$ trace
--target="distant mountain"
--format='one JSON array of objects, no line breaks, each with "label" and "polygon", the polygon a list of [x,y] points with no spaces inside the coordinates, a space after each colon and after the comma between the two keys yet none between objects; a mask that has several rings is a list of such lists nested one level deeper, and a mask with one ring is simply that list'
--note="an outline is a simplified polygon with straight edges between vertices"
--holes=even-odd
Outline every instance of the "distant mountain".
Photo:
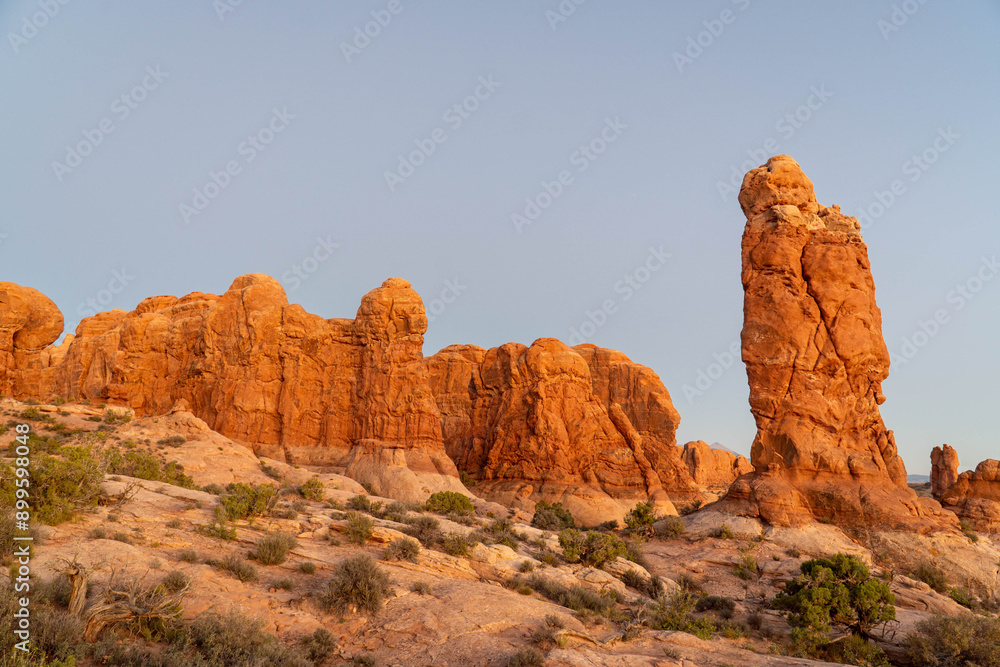
[{"label": "distant mountain", "polygon": [[927,475],[923,475],[911,474],[907,476],[907,482],[910,484],[921,484],[930,482],[930,477]]},{"label": "distant mountain", "polygon": [[710,445],[710,449],[716,450],[720,450],[725,451],[731,453],[735,455],[740,455],[739,453],[725,446],[718,442],[715,442]]}]

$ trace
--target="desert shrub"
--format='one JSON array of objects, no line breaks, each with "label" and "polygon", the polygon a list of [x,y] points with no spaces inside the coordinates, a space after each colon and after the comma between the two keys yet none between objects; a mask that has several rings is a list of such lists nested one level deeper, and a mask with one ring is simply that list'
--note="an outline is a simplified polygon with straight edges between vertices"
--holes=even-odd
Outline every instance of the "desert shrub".
[{"label": "desert shrub", "polygon": [[189,549],[182,551],[179,557],[181,561],[186,562],[193,563],[197,563],[200,559],[199,555],[196,551]]},{"label": "desert shrub", "polygon": [[621,580],[625,585],[640,591],[644,591],[646,584],[646,578],[637,571],[629,569],[621,575]]},{"label": "desert shrub", "polygon": [[353,657],[351,663],[351,667],[377,667],[378,661],[376,657],[372,654],[361,654]]},{"label": "desert shrub", "polygon": [[302,573],[308,575],[314,574],[317,570],[316,564],[310,561],[306,561],[299,563],[297,570]]},{"label": "desert shrub", "polygon": [[168,593],[176,593],[185,588],[190,584],[190,578],[182,572],[175,570],[164,576],[160,583]]},{"label": "desert shrub", "polygon": [[210,524],[200,526],[196,529],[201,533],[229,541],[235,540],[237,536],[236,528],[229,526],[228,515],[224,507],[218,506],[213,509],[214,521]]},{"label": "desert shrub", "polygon": [[[103,461],[107,474],[125,475],[151,481],[161,481],[178,486],[192,489],[197,488],[192,478],[184,473],[182,465],[174,461],[164,463],[156,456],[148,452],[136,449],[129,449],[124,452],[117,449],[107,449],[103,455]],[[133,443],[126,443],[126,445],[135,447]]]},{"label": "desert shrub", "polygon": [[324,486],[317,475],[304,483],[299,488],[299,492],[305,499],[313,501],[322,501],[324,496]]},{"label": "desert shrub", "polygon": [[385,519],[399,523],[403,523],[408,513],[408,507],[404,502],[396,501],[389,504],[385,509],[383,516]]},{"label": "desert shrub", "polygon": [[277,565],[285,562],[290,551],[298,545],[296,538],[292,535],[285,533],[273,533],[259,539],[249,557],[264,565]]},{"label": "desert shrub", "polygon": [[325,610],[343,613],[352,605],[363,611],[374,614],[380,611],[384,602],[393,591],[389,575],[379,567],[369,555],[365,554],[345,560],[337,565],[325,588],[318,597],[318,603]]},{"label": "desert shrub", "polygon": [[256,567],[247,561],[239,554],[234,552],[230,554],[224,559],[216,564],[218,568],[229,573],[241,582],[252,582],[257,580],[258,576]]},{"label": "desert shrub", "polygon": [[433,592],[430,584],[424,581],[416,581],[411,585],[411,590],[421,595],[429,595]]},{"label": "desert shrub", "polygon": [[470,499],[463,494],[457,492],[447,491],[443,491],[432,494],[425,503],[425,510],[441,514],[448,514],[454,512],[460,514],[468,514],[474,512],[474,507]]},{"label": "desert shrub", "polygon": [[934,616],[919,622],[917,631],[907,637],[905,645],[908,658],[917,667],[967,667],[1000,667],[1000,619],[968,614],[955,616]]},{"label": "desert shrub", "polygon": [[946,593],[948,589],[946,577],[942,569],[930,563],[922,563],[915,569],[911,573],[912,578],[919,580],[925,583],[938,593]]},{"label": "desert shrub", "polygon": [[529,560],[525,560],[521,562],[517,570],[522,573],[529,573],[535,570],[534,563]]},{"label": "desert shrub", "polygon": [[306,658],[311,661],[316,665],[322,665],[336,652],[338,647],[335,638],[329,631],[324,628],[318,628],[313,634],[302,637],[300,641]]},{"label": "desert shrub", "polygon": [[[204,665],[208,667],[301,667],[306,657],[295,647],[285,647],[280,645],[274,636],[263,630],[264,622],[234,611],[224,615],[212,613],[199,615],[186,631],[178,635],[173,644],[174,651],[194,651],[200,660],[175,663],[179,665]],[[142,661],[128,664],[147,664]]]},{"label": "desert shrub", "polygon": [[501,519],[495,519],[489,524],[482,529],[483,534],[495,543],[505,545],[512,549],[517,550],[521,537],[515,530],[513,522],[506,517]]},{"label": "desert shrub", "polygon": [[455,532],[445,534],[441,541],[441,550],[450,555],[458,557],[467,557],[470,552],[470,543],[464,534]]},{"label": "desert shrub", "polygon": [[349,512],[347,520],[347,532],[348,540],[352,543],[360,545],[364,545],[372,536],[374,527],[374,520],[367,516],[358,512]]},{"label": "desert shrub", "polygon": [[534,590],[557,604],[579,612],[586,611],[607,615],[614,607],[614,600],[581,586],[575,585],[570,588],[537,574],[527,577],[516,575],[504,584],[509,588],[520,591],[526,588],[529,595]]},{"label": "desert shrub", "polygon": [[[3,665],[23,665],[61,667],[71,667],[77,664],[75,659],[84,657],[87,647],[82,642],[84,623],[64,610],[38,606],[34,606],[31,611],[31,659],[23,662],[15,661],[12,656],[20,651],[10,650],[11,662],[1,661]],[[0,639],[0,653],[7,654],[6,648]],[[8,632],[4,627],[4,641]]]},{"label": "desert shrub", "polygon": [[740,549],[740,555],[737,563],[734,568],[734,572],[740,579],[747,580],[753,580],[758,578],[760,570],[759,566],[753,553],[752,544]]},{"label": "desert shrub", "polygon": [[645,502],[638,502],[634,508],[627,514],[624,520],[627,528],[631,530],[648,530],[657,520],[657,516],[655,510],[655,504],[651,501]]},{"label": "desert shrub", "polygon": [[103,527],[99,526],[90,531],[88,535],[92,539],[107,539],[107,531]]},{"label": "desert shrub", "polygon": [[712,611],[717,612],[721,618],[728,620],[733,617],[735,610],[735,602],[731,598],[722,596],[710,595],[698,599],[693,610],[699,612]]},{"label": "desert shrub", "polygon": [[412,562],[416,562],[420,551],[420,546],[415,540],[407,538],[398,538],[390,542],[383,554],[383,559],[387,561],[404,560]]},{"label": "desert shrub", "polygon": [[109,539],[121,542],[126,544],[133,545],[136,543],[133,537],[123,532],[119,531],[112,534]]},{"label": "desert shrub", "polygon": [[118,411],[107,407],[104,414],[104,422],[110,425],[127,423],[131,421],[131,418],[126,411]]},{"label": "desert shrub", "polygon": [[226,486],[226,494],[220,498],[220,502],[230,519],[245,519],[250,517],[263,515],[273,507],[276,501],[276,488],[271,485],[250,485],[243,483],[233,483]]},{"label": "desert shrub", "polygon": [[[43,453],[33,455],[31,476],[32,488],[33,518],[48,525],[56,525],[75,517],[79,511],[95,507],[100,496],[103,477],[101,466],[89,447],[77,447],[65,446],[60,448],[57,456]],[[13,507],[15,485],[13,469],[0,462],[0,501]]]},{"label": "desert shrub", "polygon": [[646,569],[649,565],[648,561],[644,554],[642,549],[643,543],[640,539],[631,538],[624,540],[626,553],[622,554],[625,559],[635,563]]},{"label": "desert shrub", "polygon": [[158,440],[157,444],[161,445],[165,445],[173,447],[178,447],[186,442],[187,440],[185,436],[177,435],[166,437]]},{"label": "desert shrub", "polygon": [[507,662],[507,667],[543,667],[545,660],[544,654],[537,648],[532,647],[523,649],[510,657]]},{"label": "desert shrub", "polygon": [[817,655],[825,660],[850,665],[861,665],[865,667],[890,667],[885,653],[873,642],[860,636],[852,634],[838,640],[825,645]]},{"label": "desert shrub", "polygon": [[295,588],[295,584],[294,580],[289,577],[282,577],[271,582],[270,587],[279,590],[291,590]]},{"label": "desert shrub", "polygon": [[369,497],[364,495],[355,495],[347,501],[347,508],[352,510],[364,512],[369,512],[372,507],[372,503]]},{"label": "desert shrub", "polygon": [[715,538],[722,539],[734,539],[734,534],[727,524],[723,524],[709,534],[710,536]]},{"label": "desert shrub", "polygon": [[662,539],[669,539],[678,537],[685,532],[684,522],[677,516],[668,516],[660,520],[655,527],[655,535]]},{"label": "desert shrub", "polygon": [[875,626],[895,619],[894,595],[883,581],[870,575],[868,568],[858,557],[840,553],[829,559],[815,559],[804,562],[800,567],[801,575],[791,582],[775,598],[772,606],[790,612],[786,619],[793,628],[793,640],[803,650],[813,653],[828,643],[827,636],[833,625],[842,626],[852,633],[867,639]]},{"label": "desert shrub", "polygon": [[210,484],[206,485],[201,488],[202,491],[213,495],[220,496],[226,492],[225,488],[215,482]]},{"label": "desert shrub", "polygon": [[579,562],[598,568],[626,553],[626,545],[621,539],[614,535],[591,531],[585,533],[572,529],[567,529],[560,532],[558,541],[563,549],[563,556],[569,562]]},{"label": "desert shrub", "polygon": [[177,529],[181,527],[183,522],[176,518],[169,521],[164,526],[171,529]]},{"label": "desert shrub", "polygon": [[575,520],[571,512],[563,507],[561,503],[556,503],[550,504],[544,501],[540,501],[535,505],[535,509],[531,524],[534,527],[545,530],[558,531],[576,528]]},{"label": "desert shrub", "polygon": [[433,517],[421,516],[415,518],[407,527],[403,529],[403,532],[419,540],[422,545],[426,547],[431,547],[439,543],[443,538],[439,521]]},{"label": "desert shrub", "polygon": [[698,598],[692,593],[682,590],[676,590],[671,593],[660,597],[658,601],[649,608],[646,615],[645,623],[654,629],[687,632],[705,640],[710,639],[715,629],[714,624],[706,618],[696,619],[691,615],[697,603]]}]

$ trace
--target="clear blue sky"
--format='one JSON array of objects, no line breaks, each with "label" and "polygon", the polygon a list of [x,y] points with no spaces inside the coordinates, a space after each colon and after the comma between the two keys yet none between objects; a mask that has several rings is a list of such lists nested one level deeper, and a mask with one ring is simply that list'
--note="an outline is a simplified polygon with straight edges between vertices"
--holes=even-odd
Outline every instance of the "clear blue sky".
[{"label": "clear blue sky", "polygon": [[[946,441],[957,448],[964,467],[1000,452],[1000,278],[981,284],[970,300],[956,293],[1000,249],[995,193],[1000,142],[1000,5],[984,1],[933,2],[859,2],[584,2],[563,18],[558,0],[301,2],[210,1],[57,4],[38,0],[0,3],[1,235],[0,278],[39,288],[61,306],[70,331],[91,306],[130,308],[147,295],[225,290],[237,274],[262,271],[283,280],[291,301],[325,317],[352,317],[363,294],[391,275],[409,279],[429,306],[447,290],[426,338],[426,355],[450,343],[499,344],[553,336],[568,340],[576,327],[597,345],[618,349],[659,373],[683,417],[678,440],[705,439],[748,453],[754,430],[743,363],[712,369],[713,355],[724,355],[741,329],[740,243],[744,220],[735,197],[720,185],[773,152],[793,154],[814,182],[820,203],[873,214],[865,231],[893,362],[883,413],[913,474],[927,472],[929,449]],[[941,309],[945,322],[910,351],[902,344]],[[527,197],[547,206],[519,233],[510,216],[525,213]],[[717,376],[701,395],[684,395],[702,371]],[[612,312],[595,327],[580,327],[607,301]],[[433,153],[399,169],[418,142]],[[376,17],[387,25],[367,28],[375,37],[346,48]],[[875,191],[893,191],[893,201],[882,210]],[[79,161],[66,151],[84,141]],[[933,164],[911,162],[926,151]]]}]

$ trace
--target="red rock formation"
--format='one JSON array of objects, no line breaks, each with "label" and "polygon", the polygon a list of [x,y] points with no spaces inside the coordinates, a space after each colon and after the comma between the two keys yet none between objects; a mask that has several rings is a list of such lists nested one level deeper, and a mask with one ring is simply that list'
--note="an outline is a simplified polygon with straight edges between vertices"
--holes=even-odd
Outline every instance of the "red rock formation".
[{"label": "red rock formation", "polygon": [[16,395],[19,391],[38,396],[42,390],[39,381],[39,372],[42,366],[43,350],[57,339],[63,328],[62,314],[52,301],[36,290],[7,282],[0,282],[0,393]]},{"label": "red rock formation", "polygon": [[682,451],[682,457],[694,482],[699,485],[715,491],[725,491],[740,476],[753,471],[753,467],[745,457],[731,452],[719,449],[712,449],[710,445],[702,441],[694,441],[684,444]]},{"label": "red rock formation", "polygon": [[932,467],[930,476],[931,494],[938,501],[942,500],[943,493],[954,485],[958,478],[959,459],[956,451],[946,444],[941,447],[935,447],[931,454]]},{"label": "red rock formation", "polygon": [[17,366],[19,375],[9,382],[13,393],[80,398],[131,406],[139,416],[168,413],[176,405],[185,405],[214,430],[268,457],[309,464],[338,466],[379,494],[418,501],[434,490],[463,490],[455,464],[481,479],[478,493],[530,509],[536,500],[563,501],[581,520],[593,523],[622,517],[638,501],[652,499],[663,513],[675,512],[671,498],[702,499],[674,440],[679,417],[657,375],[619,353],[585,344],[571,349],[555,339],[541,339],[529,347],[512,343],[488,351],[472,346],[452,346],[425,360],[421,352],[427,323],[422,302],[406,281],[394,277],[364,296],[355,319],[324,319],[288,303],[282,287],[270,277],[255,274],[239,277],[223,295],[199,294],[149,297],[130,312],[116,310],[85,319],[62,346],[40,349],[58,335],[57,309],[41,310],[42,327],[28,316],[47,301],[40,295],[16,303],[6,311],[10,331],[48,332],[32,341],[33,365]]},{"label": "red rock formation", "polygon": [[279,283],[266,275],[240,276],[223,296],[194,293],[182,298],[163,296],[147,298],[131,312],[113,311],[84,319],[68,344],[42,351],[58,334],[63,324],[57,308],[34,290],[6,288],[7,305],[0,312],[14,360],[3,367],[20,373],[10,391],[20,397],[57,395],[70,399],[86,398],[134,407],[137,415],[166,414],[177,401],[187,401],[192,412],[221,434],[251,446],[258,454],[305,463],[345,466],[357,480],[371,484],[377,493],[416,501],[437,490],[465,490],[457,478],[457,470],[444,451],[437,408],[429,388],[421,351],[426,322],[421,300],[404,279],[390,279],[364,297],[356,320],[325,320],[289,303]]},{"label": "red rock formation", "polygon": [[651,370],[633,363],[623,354],[586,345],[570,348],[556,339],[539,339],[529,347],[514,342],[488,350],[472,346],[451,346],[426,360],[431,376],[430,384],[441,413],[446,449],[459,468],[480,478],[476,491],[500,502],[530,508],[538,500],[563,502],[581,521],[593,522],[622,517],[639,500],[653,499],[663,512],[674,512],[670,496],[692,497],[699,494],[679,456],[674,434],[679,418],[662,383]]},{"label": "red rock formation", "polygon": [[932,463],[931,482],[933,495],[945,507],[980,530],[989,531],[1000,531],[1000,460],[988,459],[979,463],[974,471],[968,471],[958,474],[959,459],[955,450],[946,444],[942,447],[935,447],[931,455]]},{"label": "red rock formation", "polygon": [[737,479],[727,497],[728,502],[778,525],[803,521],[811,517],[851,522],[902,524],[922,529],[952,523],[932,500],[919,498],[906,484],[906,473],[891,432],[885,428],[877,406],[885,401],[880,384],[888,376],[889,356],[881,334],[881,320],[866,248],[856,219],[842,215],[837,205],[825,209],[816,202],[812,184],[792,158],[780,155],[745,176],[739,200],[747,219],[742,245],[745,325],[742,334],[742,356],[747,366],[751,407],[758,429],[750,456],[757,473]]}]

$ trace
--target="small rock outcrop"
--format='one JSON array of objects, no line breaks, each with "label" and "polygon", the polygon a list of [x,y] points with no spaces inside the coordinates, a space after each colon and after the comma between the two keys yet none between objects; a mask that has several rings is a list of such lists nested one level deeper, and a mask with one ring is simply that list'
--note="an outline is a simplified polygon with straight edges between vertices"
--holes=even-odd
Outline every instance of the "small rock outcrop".
[{"label": "small rock outcrop", "polygon": [[980,530],[994,532],[1000,531],[1000,460],[987,459],[979,463],[974,471],[958,473],[959,461],[957,453],[951,446],[944,445],[940,447],[935,447],[931,454],[932,466],[931,476],[932,494],[947,509]]},{"label": "small rock outcrop", "polygon": [[750,457],[756,472],[736,480],[726,500],[777,525],[822,518],[842,523],[893,524],[928,530],[943,523],[952,523],[935,502],[917,497],[907,486],[904,464],[897,452],[892,431],[886,429],[877,407],[886,400],[880,388],[888,374],[889,360],[866,247],[856,219],[842,215],[838,206],[824,207],[817,203],[811,182],[791,157],[780,154],[746,175],[738,198],[747,219],[742,244],[742,281],[745,293],[742,350],[750,387],[750,406],[758,427]]},{"label": "small rock outcrop", "polygon": [[38,395],[42,389],[38,384],[39,374],[43,361],[43,350],[58,338],[63,329],[63,316],[52,301],[36,289],[0,281],[0,393],[9,394],[25,391]]},{"label": "small rock outcrop", "polygon": [[932,450],[931,457],[932,466],[930,475],[931,493],[936,500],[940,501],[944,493],[954,485],[958,478],[959,459],[956,450],[945,443],[942,447],[936,447]]},{"label": "small rock outcrop", "polygon": [[694,441],[684,444],[682,451],[682,457],[694,482],[700,486],[717,491],[725,491],[739,476],[753,472],[753,467],[745,457],[722,449],[714,449],[704,441]]}]

